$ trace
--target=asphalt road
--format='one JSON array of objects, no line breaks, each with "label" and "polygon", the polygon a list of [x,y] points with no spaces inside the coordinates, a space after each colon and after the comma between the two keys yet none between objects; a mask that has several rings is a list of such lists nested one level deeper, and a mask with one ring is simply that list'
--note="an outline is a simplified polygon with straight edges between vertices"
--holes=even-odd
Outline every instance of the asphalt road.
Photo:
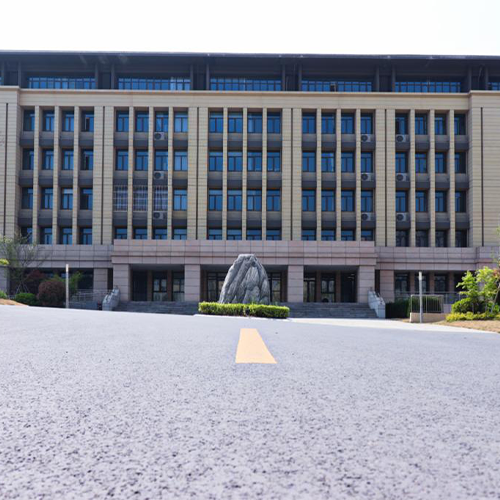
[{"label": "asphalt road", "polygon": [[[0,499],[182,498],[449,499],[500,499],[500,335],[462,330],[414,327],[390,322],[303,322],[70,311],[0,306]],[[235,364],[240,328],[256,328],[277,364]]]}]

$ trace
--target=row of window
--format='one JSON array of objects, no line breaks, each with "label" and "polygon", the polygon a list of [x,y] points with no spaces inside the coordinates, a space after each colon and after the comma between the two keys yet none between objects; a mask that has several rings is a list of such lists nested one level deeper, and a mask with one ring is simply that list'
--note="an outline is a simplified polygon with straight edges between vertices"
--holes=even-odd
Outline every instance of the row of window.
[{"label": "row of window", "polygon": [[[410,247],[410,234],[409,230],[396,230],[396,247]],[[445,230],[435,230],[435,247],[449,247],[449,232]],[[416,247],[430,247],[429,230],[416,230]],[[468,234],[467,230],[455,230],[455,247],[464,248],[468,246]]]},{"label": "row of window", "polygon": [[[418,290],[419,284],[419,277],[418,273],[395,273],[395,291],[396,295],[405,295],[411,293],[410,284],[410,279],[413,281],[414,287],[413,291]],[[449,292],[449,278],[448,274],[434,273],[434,284],[433,293],[445,293]],[[430,292],[430,278],[428,273],[422,273],[422,288],[424,293]],[[453,277],[454,284],[452,286],[456,292],[458,283],[462,280],[463,276],[464,275],[456,273]]]},{"label": "row of window", "polygon": [[[425,113],[415,113],[415,135],[428,135],[429,131],[429,114]],[[409,134],[409,115],[406,113],[397,113],[395,119],[395,133],[404,135]],[[435,135],[448,135],[448,130],[447,121],[448,119],[446,114],[435,113],[434,124]],[[459,136],[466,135],[466,115],[463,113],[454,113],[454,134]]]},{"label": "row of window", "polygon": [[[80,210],[93,210],[93,188],[80,188]],[[65,210],[73,210],[73,188],[61,188],[60,193],[60,209]],[[40,209],[52,209],[53,207],[54,188],[41,188]],[[33,209],[33,188],[29,187],[22,188],[21,207],[23,209]]]},{"label": "row of window", "polygon": [[[68,245],[73,245],[73,231],[71,227],[60,227],[58,232],[59,234],[59,244]],[[53,228],[49,226],[40,227],[39,244],[51,245],[54,243],[53,238]],[[92,245],[92,227],[79,227],[78,244],[83,245]],[[22,227],[21,232],[22,236],[27,239],[28,242],[32,242],[32,227]]]},{"label": "row of window", "polygon": [[[416,212],[429,212],[429,191],[415,191],[415,208]],[[448,195],[447,191],[435,191],[435,212],[448,212]],[[408,200],[409,195],[408,191],[398,191],[396,193],[396,213],[405,213],[409,211],[408,209],[409,205]],[[455,212],[460,213],[465,213],[467,210],[467,195],[466,191],[455,191]]]},{"label": "row of window", "polygon": [[[415,172],[418,174],[428,174],[428,153],[420,153],[415,153]],[[460,174],[467,174],[467,157],[465,152],[456,152],[454,155],[454,161],[455,173]],[[435,152],[435,173],[440,174],[446,174],[448,170],[447,165],[447,152]],[[408,156],[406,152],[396,152],[396,173],[408,173]]]},{"label": "row of window", "polygon": [[[81,150],[80,161],[80,169],[86,171],[93,170],[94,162],[94,154],[93,150]],[[74,170],[74,149],[63,149],[61,152],[61,170]],[[43,149],[41,156],[41,170],[54,170],[54,149]],[[34,149],[24,149],[23,153],[22,170],[34,170]]]},{"label": "row of window", "polygon": [[[261,134],[263,131],[263,117],[262,113],[256,112],[250,112],[247,116],[247,129],[249,134],[256,133]],[[228,115],[228,133],[243,133],[243,114],[240,112],[230,112]],[[278,112],[269,112],[267,115],[267,132],[271,134],[281,134],[281,114]],[[211,112],[209,119],[209,133],[223,133],[223,112]]]},{"label": "row of window", "polygon": [[[41,127],[44,132],[55,132],[55,114],[54,110],[44,110],[42,114],[42,120]],[[94,111],[83,110],[81,113],[81,132],[94,132]],[[25,109],[23,116],[23,130],[29,132],[35,132],[35,111],[32,109]],[[62,121],[62,130],[70,132],[74,131],[74,111],[63,112]]]}]

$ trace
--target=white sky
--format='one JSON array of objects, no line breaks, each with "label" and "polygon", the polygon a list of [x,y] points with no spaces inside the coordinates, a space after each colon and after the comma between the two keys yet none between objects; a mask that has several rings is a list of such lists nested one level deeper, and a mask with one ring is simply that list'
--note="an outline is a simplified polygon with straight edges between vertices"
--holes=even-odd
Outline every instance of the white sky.
[{"label": "white sky", "polygon": [[157,51],[208,52],[391,54],[500,55],[500,0],[310,0],[298,2],[291,0],[250,0],[243,2],[236,0],[161,0],[123,1],[109,0],[2,0],[2,25],[0,32],[0,50]]}]

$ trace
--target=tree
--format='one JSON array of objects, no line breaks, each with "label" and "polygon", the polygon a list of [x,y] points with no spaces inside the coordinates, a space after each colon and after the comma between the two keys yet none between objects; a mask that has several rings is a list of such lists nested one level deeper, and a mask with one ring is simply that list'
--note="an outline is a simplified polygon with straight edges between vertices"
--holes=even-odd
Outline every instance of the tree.
[{"label": "tree", "polygon": [[458,283],[457,288],[461,288],[464,290],[458,293],[466,296],[466,298],[470,300],[474,313],[479,311],[481,300],[478,282],[475,275],[471,271],[467,271],[465,275],[463,276],[462,281]]},{"label": "tree", "polygon": [[17,234],[14,238],[0,237],[0,258],[7,263],[3,265],[8,271],[11,282],[14,286],[14,294],[27,291],[26,284],[27,275],[26,271],[31,267],[39,267],[45,261],[46,256],[42,254],[41,249],[36,243],[30,243],[28,237],[23,237]]}]

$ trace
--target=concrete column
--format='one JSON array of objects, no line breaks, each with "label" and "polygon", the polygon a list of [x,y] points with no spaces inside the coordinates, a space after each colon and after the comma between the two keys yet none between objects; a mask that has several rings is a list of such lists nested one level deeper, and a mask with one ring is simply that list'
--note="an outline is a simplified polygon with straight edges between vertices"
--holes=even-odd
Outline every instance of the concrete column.
[{"label": "concrete column", "polygon": [[409,210],[411,219],[410,240],[410,246],[415,248],[416,244],[416,204],[415,206],[416,180],[415,153],[416,153],[415,138],[415,109],[411,109],[409,117],[410,143],[409,162],[410,183],[409,204]]},{"label": "concrete column", "polygon": [[94,273],[93,280],[93,290],[108,290],[108,268],[94,268],[93,273]]},{"label": "concrete column", "polygon": [[360,126],[361,122],[361,110],[356,108],[355,117],[355,170],[356,180],[355,203],[355,216],[356,218],[355,241],[361,241],[361,130]]},{"label": "concrete column", "polygon": [[129,264],[115,264],[113,267],[113,287],[119,289],[120,293],[120,301],[127,302],[131,300],[131,270]]},{"label": "concrete column", "polygon": [[198,108],[194,107],[190,107],[188,111],[188,170],[188,181],[187,192],[188,196],[187,205],[187,240],[195,240],[197,237],[197,185],[198,181],[197,164],[197,150],[198,132],[197,128],[198,116]]},{"label": "concrete column", "polygon": [[5,291],[8,295],[10,286],[9,284],[9,280],[8,271],[5,269],[0,269],[0,291]]},{"label": "concrete column", "polygon": [[73,153],[74,168],[73,173],[73,200],[72,223],[73,244],[79,243],[78,226],[78,214],[80,206],[80,193],[79,182],[80,160],[79,135],[80,125],[80,109],[77,105],[74,109],[74,127],[73,138],[74,142]]},{"label": "concrete column", "polygon": [[[103,232],[102,223],[102,208],[105,194],[103,190],[104,168],[104,141],[103,137],[104,115],[104,107],[99,106],[94,108],[94,159],[93,182],[93,208],[92,215],[93,219],[92,223],[93,231],[92,240],[94,245],[102,244],[102,236]],[[77,124],[75,121],[75,128]]]},{"label": "concrete column", "polygon": [[302,233],[302,108],[293,108],[292,129],[292,201],[292,241],[301,241]]},{"label": "concrete column", "polygon": [[288,277],[287,281],[288,287],[288,302],[303,303],[303,293],[304,271],[304,267],[301,265],[288,265]]},{"label": "concrete column", "polygon": [[153,239],[153,226],[154,192],[153,183],[154,161],[154,140],[155,112],[154,107],[150,106],[148,109],[148,181],[148,198],[147,221],[147,229],[148,239]]},{"label": "concrete column", "polygon": [[267,107],[262,110],[263,121],[262,136],[262,182],[261,186],[262,200],[262,241],[266,240],[267,226]]},{"label": "concrete column", "polygon": [[322,109],[318,108],[316,111],[316,120],[317,124],[316,137],[317,138],[316,145],[316,240],[321,242],[322,224],[322,167],[321,163],[322,159]]},{"label": "concrete column", "polygon": [[450,181],[450,188],[448,194],[448,207],[447,207],[450,220],[450,228],[448,238],[448,247],[455,247],[455,234],[456,228],[455,205],[455,159],[454,161],[455,153],[454,117],[454,110],[450,110],[448,114],[448,121],[447,125],[450,144],[447,161],[447,169]]},{"label": "concrete column", "polygon": [[389,302],[393,302],[395,297],[394,284],[394,270],[380,270],[380,293],[386,303]]},{"label": "concrete column", "polygon": [[[387,134],[385,138],[387,151],[385,158],[386,167],[385,170],[385,176],[386,188],[380,178],[379,180],[379,174],[381,169],[377,169],[376,189],[377,205],[379,201],[379,193],[386,189],[384,202],[386,203],[381,213],[385,215],[385,224],[386,234],[385,241],[377,240],[377,245],[394,247],[396,243],[396,174],[395,157],[396,153],[395,146],[395,109],[386,109],[386,124]],[[377,231],[379,228],[378,220],[379,218],[379,213],[377,209]],[[378,162],[379,149],[377,146],[377,160]],[[377,128],[377,134],[380,132]]]},{"label": "concrete column", "polygon": [[[207,236],[207,214],[208,178],[208,107],[199,108],[199,122],[198,161],[198,197],[197,201],[198,205],[198,214],[197,239],[202,240],[206,240]],[[169,190],[169,201],[172,197],[171,190]],[[169,231],[169,239],[170,237],[170,229]]]},{"label": "concrete column", "polygon": [[357,303],[368,303],[368,291],[375,290],[375,266],[360,266],[358,270],[357,281]]},{"label": "concrete column", "polygon": [[[173,107],[169,107],[168,116],[168,162],[167,173],[168,177],[167,182],[167,190],[168,194],[167,203],[167,239],[171,240],[173,236],[172,223],[173,201],[173,171],[174,151],[173,146],[174,124],[174,111]],[[132,235],[128,235],[129,239],[131,239]]]},{"label": "concrete column", "polygon": [[342,227],[341,220],[342,222],[341,201],[341,181],[342,177],[341,172],[341,151],[342,147],[341,138],[341,110],[337,108],[336,113],[335,125],[336,127],[336,146],[335,159],[336,181],[336,241],[341,241],[341,231]]},{"label": "concrete column", "polygon": [[[53,152],[54,156],[53,161],[53,198],[52,221],[53,244],[59,244],[59,237],[58,216],[60,208],[60,196],[59,177],[62,169],[61,160],[61,152],[59,144],[60,128],[61,108],[57,105],[54,109],[54,143]],[[75,202],[78,203],[78,199],[75,196],[75,192],[73,191],[73,213],[75,210]],[[77,236],[73,232],[72,239],[74,245],[77,241]]]},{"label": "concrete column", "polygon": [[[41,110],[39,106],[35,106],[35,120],[34,143],[34,161],[33,184],[33,200],[32,223],[32,241],[37,244],[40,240],[39,235],[38,216],[41,203],[41,189],[39,186],[39,175],[42,168],[42,152],[40,146]],[[54,245],[57,242],[53,240]]]},{"label": "concrete column", "polygon": [[292,205],[291,192],[292,185],[291,168],[292,159],[291,158],[291,146],[292,134],[291,109],[287,108],[282,110],[282,210],[281,214],[282,218],[282,238],[285,242],[291,240],[291,210]]},{"label": "concrete column", "polygon": [[128,145],[128,191],[127,214],[127,236],[129,240],[133,239],[133,211],[134,185],[133,180],[135,163],[134,152],[134,145],[133,145],[135,126],[135,112],[134,107],[130,106],[129,109],[129,122]]},{"label": "concrete column", "polygon": [[184,270],[185,302],[199,302],[201,295],[201,266],[198,264],[186,264]]},{"label": "concrete column", "polygon": [[430,228],[429,247],[435,247],[436,219],[435,194],[436,188],[435,161],[435,154],[436,150],[435,145],[435,110],[431,109],[429,113],[429,129],[430,147],[428,155],[428,169],[430,180],[430,189],[428,195],[428,211],[430,218]]},{"label": "concrete column", "polygon": [[[242,241],[246,240],[247,224],[247,165],[248,143],[248,109],[244,107],[243,112],[243,135],[242,158]],[[226,165],[227,159],[223,154],[223,169],[227,169]]]},{"label": "concrete column", "polygon": [[228,109],[226,106],[223,110],[223,161],[222,184],[222,239],[226,241],[227,231],[227,198],[228,158]]}]

